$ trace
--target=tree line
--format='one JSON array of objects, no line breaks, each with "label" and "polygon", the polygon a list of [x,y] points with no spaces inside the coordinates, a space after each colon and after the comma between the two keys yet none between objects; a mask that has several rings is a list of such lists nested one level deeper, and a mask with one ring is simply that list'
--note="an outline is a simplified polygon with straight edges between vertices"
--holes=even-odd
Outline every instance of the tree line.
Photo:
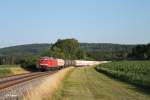
[{"label": "tree line", "polygon": [[138,45],[134,46],[131,48],[125,49],[125,48],[121,50],[105,51],[97,51],[99,50],[95,51],[96,50],[87,51],[87,56],[94,59],[95,60],[149,60],[150,58],[150,44],[146,44],[148,45]]},{"label": "tree line", "polygon": [[132,52],[128,54],[128,57],[132,59],[145,60],[149,60],[150,58],[150,44],[146,44],[148,45],[138,45],[132,49]]}]

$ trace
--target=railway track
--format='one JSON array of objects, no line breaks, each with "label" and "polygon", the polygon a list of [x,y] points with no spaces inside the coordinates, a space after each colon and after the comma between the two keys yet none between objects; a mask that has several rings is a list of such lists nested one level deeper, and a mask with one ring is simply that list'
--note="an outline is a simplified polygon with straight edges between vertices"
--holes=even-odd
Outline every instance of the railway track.
[{"label": "railway track", "polygon": [[0,91],[4,89],[18,84],[21,83],[32,80],[33,79],[41,77],[50,75],[56,72],[57,71],[52,71],[54,72],[39,72],[29,73],[16,75],[5,77],[1,77],[0,80]]}]

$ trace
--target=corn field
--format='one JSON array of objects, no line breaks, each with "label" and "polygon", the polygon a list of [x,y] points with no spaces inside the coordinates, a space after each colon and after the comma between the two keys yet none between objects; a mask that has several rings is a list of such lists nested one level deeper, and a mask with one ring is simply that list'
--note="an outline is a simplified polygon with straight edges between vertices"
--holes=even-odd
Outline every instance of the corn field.
[{"label": "corn field", "polygon": [[117,61],[119,62],[114,62],[103,64],[100,65],[96,67],[96,71],[97,69],[98,71],[108,75],[112,77],[116,78],[120,80],[128,82],[138,86],[146,88],[150,88],[150,61]]}]

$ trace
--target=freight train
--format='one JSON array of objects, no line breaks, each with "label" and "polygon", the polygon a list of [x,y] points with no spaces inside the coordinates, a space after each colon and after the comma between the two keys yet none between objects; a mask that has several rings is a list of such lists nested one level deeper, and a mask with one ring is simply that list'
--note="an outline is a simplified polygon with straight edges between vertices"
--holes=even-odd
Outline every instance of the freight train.
[{"label": "freight train", "polygon": [[57,59],[50,57],[41,57],[38,62],[38,69],[43,70],[41,71],[52,70],[56,70],[61,69],[65,67],[72,66],[89,66],[98,64],[103,63],[105,63],[105,61],[101,62],[103,61],[92,61],[78,60],[69,60]]}]

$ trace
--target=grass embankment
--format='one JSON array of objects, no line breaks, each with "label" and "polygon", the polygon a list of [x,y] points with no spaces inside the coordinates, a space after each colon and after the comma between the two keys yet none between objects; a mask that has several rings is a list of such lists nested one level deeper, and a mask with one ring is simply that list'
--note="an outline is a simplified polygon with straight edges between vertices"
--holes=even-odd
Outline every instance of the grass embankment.
[{"label": "grass embankment", "polygon": [[6,76],[20,74],[29,72],[25,70],[18,65],[0,65],[0,77]]},{"label": "grass embankment", "polygon": [[51,75],[45,79],[45,80],[41,82],[41,84],[35,87],[31,87],[31,88],[28,92],[28,94],[23,97],[23,100],[43,100],[41,99],[47,100],[51,100],[51,97],[58,87],[64,78],[68,73],[74,69],[74,67],[70,67],[66,68],[62,70],[61,70],[56,73],[52,75]]},{"label": "grass embankment", "polygon": [[105,64],[102,64],[97,67],[97,70],[110,76],[121,80],[126,81],[130,83],[134,84],[140,87],[147,88],[149,88],[150,90],[150,61],[121,61],[117,62],[113,62]]},{"label": "grass embankment", "polygon": [[83,67],[81,68],[76,68],[66,77],[61,85],[55,94],[54,96],[53,94],[52,100],[150,100],[150,96],[141,92],[138,91],[134,86],[118,81],[112,79],[105,75],[98,72],[93,68],[95,67]]}]

